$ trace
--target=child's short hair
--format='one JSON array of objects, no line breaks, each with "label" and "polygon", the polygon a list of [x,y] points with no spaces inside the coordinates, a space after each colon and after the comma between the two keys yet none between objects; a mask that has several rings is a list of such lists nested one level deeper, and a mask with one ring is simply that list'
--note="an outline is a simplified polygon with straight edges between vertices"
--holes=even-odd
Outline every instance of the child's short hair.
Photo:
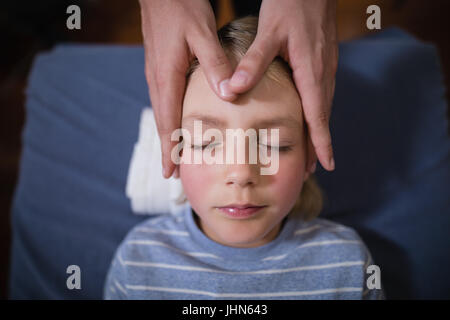
[{"label": "child's short hair", "polygon": [[[258,25],[258,18],[253,16],[247,16],[232,21],[222,27],[218,31],[218,38],[229,60],[236,65],[243,57],[255,39]],[[305,181],[301,192],[294,206],[289,214],[294,215],[306,221],[310,220],[318,216],[322,209],[323,201],[323,196],[321,191],[314,176],[311,174],[309,178]],[[287,80],[293,83],[292,70],[289,65],[282,58],[277,56],[269,66],[265,74],[269,78],[281,84]],[[194,58],[186,74],[186,84],[188,84],[192,74],[199,66],[199,60]],[[179,205],[187,200],[183,192],[176,201]],[[305,122],[304,128],[305,136],[305,141],[307,141],[308,135],[307,127]]]}]

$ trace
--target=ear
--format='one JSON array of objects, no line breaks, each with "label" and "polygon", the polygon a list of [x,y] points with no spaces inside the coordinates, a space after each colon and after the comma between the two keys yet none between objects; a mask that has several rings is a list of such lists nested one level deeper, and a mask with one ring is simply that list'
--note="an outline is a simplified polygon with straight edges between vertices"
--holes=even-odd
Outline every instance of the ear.
[{"label": "ear", "polygon": [[306,149],[305,147],[306,155],[305,172],[304,181],[306,181],[309,177],[309,176],[315,172],[317,160],[317,156],[309,134],[306,129],[305,131],[306,137]]}]

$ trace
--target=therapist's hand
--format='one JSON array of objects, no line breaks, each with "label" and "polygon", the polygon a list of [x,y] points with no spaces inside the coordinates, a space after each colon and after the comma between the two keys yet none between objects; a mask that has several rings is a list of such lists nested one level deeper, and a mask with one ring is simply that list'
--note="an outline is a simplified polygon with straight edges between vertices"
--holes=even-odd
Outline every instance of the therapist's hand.
[{"label": "therapist's hand", "polygon": [[[210,3],[206,0],[140,0],[146,66],[145,73],[149,88],[151,100],[162,148],[163,175],[166,179],[171,176],[176,166],[171,160],[171,149],[177,145],[177,141],[171,142],[171,133],[181,126],[182,103],[186,82],[186,72],[192,60],[197,57],[211,87],[219,97],[231,101],[237,96],[232,93],[226,92],[227,86],[219,86],[222,81],[231,77],[233,70],[218,40],[215,19]],[[179,176],[177,171],[174,176]]]},{"label": "therapist's hand", "polygon": [[[257,84],[276,55],[280,55],[287,61],[293,70],[294,80],[302,101],[305,119],[307,123],[314,150],[323,167],[328,170],[334,170],[334,163],[329,124],[332,100],[334,93],[338,56],[337,34],[336,27],[336,0],[263,0],[260,11],[257,35],[255,40],[237,67],[229,84],[231,92],[238,93],[243,93]],[[240,73],[247,79],[239,78]]]}]

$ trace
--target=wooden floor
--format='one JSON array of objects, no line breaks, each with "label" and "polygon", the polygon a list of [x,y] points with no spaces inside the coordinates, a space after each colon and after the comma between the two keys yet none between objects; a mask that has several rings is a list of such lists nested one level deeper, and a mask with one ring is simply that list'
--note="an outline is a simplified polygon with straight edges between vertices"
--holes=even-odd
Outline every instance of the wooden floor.
[{"label": "wooden floor", "polygon": [[[108,0],[88,1],[82,2],[82,29],[78,31],[69,31],[65,28],[66,10],[67,6],[77,1],[65,0],[46,0],[27,7],[20,6],[20,2],[0,5],[0,27],[3,37],[0,64],[0,277],[0,298],[6,298],[7,278],[9,264],[10,228],[10,216],[11,202],[17,178],[21,146],[20,137],[24,122],[24,90],[28,73],[34,56],[40,51],[48,49],[56,43],[62,41],[95,42],[115,44],[142,44],[138,1],[114,1]],[[394,25],[398,25],[425,41],[432,42],[438,47],[442,60],[447,87],[449,87],[450,63],[450,49],[448,31],[450,27],[450,19],[446,18],[450,10],[450,1],[446,0],[423,1],[416,0],[338,0],[338,34],[340,40],[348,40],[370,32],[366,27],[366,9],[368,5],[377,4],[381,9],[382,28]],[[234,13],[232,2],[224,0],[219,2],[216,13],[218,27],[233,19]]]}]

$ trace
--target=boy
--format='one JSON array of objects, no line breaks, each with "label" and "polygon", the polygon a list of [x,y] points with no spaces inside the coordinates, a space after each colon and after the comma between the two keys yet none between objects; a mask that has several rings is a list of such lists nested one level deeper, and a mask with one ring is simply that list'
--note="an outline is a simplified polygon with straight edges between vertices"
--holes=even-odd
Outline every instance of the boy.
[{"label": "boy", "polygon": [[[370,253],[356,232],[350,228],[317,217],[321,207],[321,194],[312,177],[315,167],[313,147],[308,143],[306,126],[302,116],[301,101],[292,80],[292,73],[287,64],[277,57],[272,63],[261,82],[254,88],[231,103],[219,99],[211,90],[197,61],[193,63],[187,75],[188,83],[183,104],[182,127],[185,133],[182,144],[183,161],[179,163],[179,172],[186,198],[184,210],[180,214],[148,219],[134,228],[118,248],[107,277],[104,294],[106,299],[382,299],[382,289],[367,289],[367,266],[372,264]],[[231,129],[265,129],[272,134],[272,129],[277,129],[277,139],[268,138],[258,140],[258,148],[268,148],[277,155],[277,171],[269,175],[262,175],[260,169],[268,165],[248,161],[246,152],[245,163],[194,163],[187,155],[203,157],[225,151],[230,146],[221,139],[212,141],[204,138],[185,139],[187,135],[194,136],[196,121],[201,121],[202,126],[222,132]],[[236,65],[253,41],[257,28],[257,18],[247,17],[233,21],[219,30],[219,38],[229,58]]]}]

